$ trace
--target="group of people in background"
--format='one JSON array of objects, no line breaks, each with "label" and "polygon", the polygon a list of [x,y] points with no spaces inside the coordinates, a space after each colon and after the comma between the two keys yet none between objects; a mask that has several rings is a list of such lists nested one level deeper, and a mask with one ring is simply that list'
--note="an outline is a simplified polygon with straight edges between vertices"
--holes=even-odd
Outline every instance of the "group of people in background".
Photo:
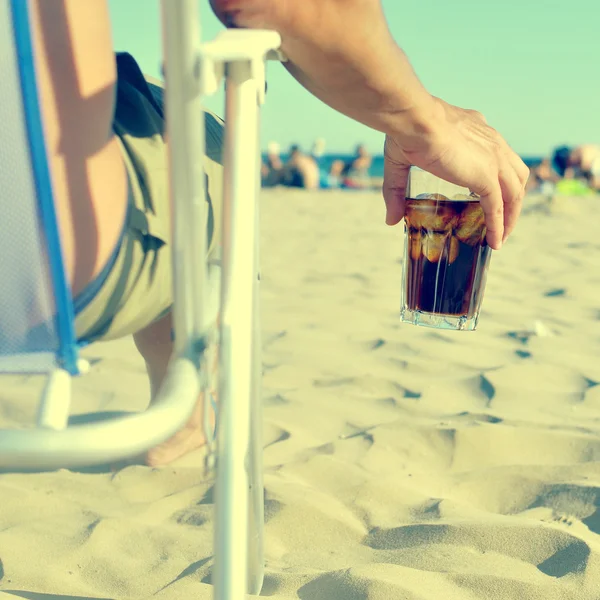
[{"label": "group of people in background", "polygon": [[[362,144],[357,145],[353,154],[345,158],[329,157],[324,155],[325,144],[322,139],[317,139],[308,153],[303,152],[298,145],[292,145],[287,154],[282,157],[279,144],[271,142],[263,159],[261,174],[263,187],[283,186],[310,190],[321,189],[373,189],[381,182],[372,176],[373,158]],[[529,163],[531,172],[527,187],[527,192],[540,193],[550,196],[559,193],[570,195],[582,195],[600,192],[600,145],[592,144],[585,144],[577,146],[562,146],[555,148],[549,157]]]},{"label": "group of people in background", "polygon": [[314,143],[310,153],[303,152],[297,144],[291,146],[285,160],[282,158],[279,144],[275,142],[270,142],[261,166],[261,178],[263,187],[285,186],[310,190],[335,188],[368,189],[372,187],[372,179],[370,173],[372,157],[363,144],[358,144],[353,155],[347,160],[337,159],[330,162],[323,160],[325,145],[323,140],[319,139]]},{"label": "group of people in background", "polygon": [[596,192],[600,192],[600,145],[590,144],[584,144],[576,147],[563,146],[557,147],[550,157],[544,159],[538,164],[531,167],[531,172],[528,184],[528,191],[537,192],[550,195],[557,191],[572,194],[584,194]]}]

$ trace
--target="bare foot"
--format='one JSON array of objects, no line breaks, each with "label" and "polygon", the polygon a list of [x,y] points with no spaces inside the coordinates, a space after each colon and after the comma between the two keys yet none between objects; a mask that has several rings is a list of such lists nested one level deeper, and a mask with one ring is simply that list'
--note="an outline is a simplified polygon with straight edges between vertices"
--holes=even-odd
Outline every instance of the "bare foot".
[{"label": "bare foot", "polygon": [[[187,424],[178,432],[169,439],[147,452],[144,461],[146,465],[154,467],[166,465],[191,452],[205,445],[206,441],[203,425],[203,418],[204,402],[202,394],[198,401],[191,417]],[[214,414],[211,410],[211,422],[214,428]]]},{"label": "bare foot", "polygon": [[[136,346],[144,358],[150,382],[151,396],[151,403],[155,400],[158,392],[163,383],[173,351],[172,328],[172,313],[168,314],[134,335]],[[149,451],[137,461],[153,467],[166,465],[206,444],[206,439],[203,426],[203,416],[204,406],[203,395],[201,395],[187,424],[169,439]],[[216,381],[216,373],[218,365],[218,354],[217,349],[213,348],[211,364],[213,377],[211,381]],[[215,413],[211,410],[211,417],[213,428],[215,420]],[[216,390],[212,390],[213,396]]]},{"label": "bare foot", "polygon": [[171,438],[147,452],[145,458],[146,465],[154,467],[167,465],[179,458],[205,445],[206,439],[201,424],[195,425],[188,423],[183,429],[178,432]]}]

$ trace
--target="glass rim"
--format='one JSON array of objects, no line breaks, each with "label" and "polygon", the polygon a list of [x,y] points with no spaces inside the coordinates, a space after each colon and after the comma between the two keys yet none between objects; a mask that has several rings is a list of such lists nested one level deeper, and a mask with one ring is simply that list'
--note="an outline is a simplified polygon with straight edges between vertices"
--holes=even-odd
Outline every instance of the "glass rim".
[{"label": "glass rim", "polygon": [[[481,196],[466,186],[457,184],[418,167],[412,166],[409,171],[405,195],[407,199],[418,200],[424,199],[431,200],[439,200],[446,199],[452,201],[464,201],[479,200]],[[442,198],[435,198],[439,195]]]},{"label": "glass rim", "polygon": [[462,202],[466,203],[469,202],[480,202],[481,198],[479,196],[475,196],[466,198],[455,199],[451,198],[438,199],[434,198],[416,198],[409,196],[405,196],[405,202],[411,201],[412,202],[434,202],[438,203],[457,202],[455,203]]}]

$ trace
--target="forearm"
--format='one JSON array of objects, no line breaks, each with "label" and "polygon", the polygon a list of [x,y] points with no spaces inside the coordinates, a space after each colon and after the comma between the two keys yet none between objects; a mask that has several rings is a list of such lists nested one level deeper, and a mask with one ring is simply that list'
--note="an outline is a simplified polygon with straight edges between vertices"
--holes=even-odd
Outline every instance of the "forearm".
[{"label": "forearm", "polygon": [[299,3],[288,0],[211,0],[215,11],[227,26],[276,29],[282,36],[282,49],[288,59],[287,68],[309,91],[337,110],[387,134],[420,135],[428,127],[437,108],[436,104],[417,78],[407,58],[392,38],[387,26],[379,0],[303,0]]}]

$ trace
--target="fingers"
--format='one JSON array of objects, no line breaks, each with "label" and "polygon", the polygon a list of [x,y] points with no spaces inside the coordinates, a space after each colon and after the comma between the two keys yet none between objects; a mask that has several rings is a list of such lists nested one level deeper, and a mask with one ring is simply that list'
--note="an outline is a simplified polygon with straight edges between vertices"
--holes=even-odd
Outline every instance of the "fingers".
[{"label": "fingers", "polygon": [[486,216],[487,236],[488,244],[495,249],[499,249],[513,230],[520,215],[526,185],[529,174],[529,170],[520,158],[494,130],[496,138],[496,169],[492,169],[497,175],[489,173],[489,179],[496,178],[498,182],[492,182],[490,186],[482,196],[482,207]]},{"label": "fingers", "polygon": [[480,203],[484,213],[487,232],[486,237],[487,242],[490,247],[496,250],[501,248],[504,235],[504,216],[503,195],[500,183],[497,180],[491,187],[480,193]]},{"label": "fingers", "polygon": [[386,224],[391,226],[400,222],[404,215],[404,210],[408,177],[410,165],[403,160],[397,147],[391,138],[387,138],[385,143],[384,158],[384,173],[383,194],[386,207]]},{"label": "fingers", "polygon": [[517,177],[522,188],[525,189],[525,187],[529,178],[530,170],[516,153],[506,144],[507,152],[507,158]]},{"label": "fingers", "polygon": [[529,170],[518,155],[507,146],[509,168],[500,173],[500,183],[503,191],[504,213],[504,232],[503,241],[505,241],[513,230],[520,215],[527,182],[529,175]]},{"label": "fingers", "polygon": [[486,240],[493,249],[499,250],[514,228],[520,214],[524,193],[524,184],[512,165],[505,163],[500,169],[495,182],[481,194],[481,203],[485,216],[487,231]]},{"label": "fingers", "polygon": [[523,188],[526,186],[530,174],[530,170],[521,159],[521,158],[512,151],[512,163],[515,170]]},{"label": "fingers", "polygon": [[502,192],[503,204],[503,217],[504,229],[502,242],[503,244],[513,230],[515,226],[521,211],[524,194],[524,185],[514,169],[510,167],[499,174],[499,181]]}]

